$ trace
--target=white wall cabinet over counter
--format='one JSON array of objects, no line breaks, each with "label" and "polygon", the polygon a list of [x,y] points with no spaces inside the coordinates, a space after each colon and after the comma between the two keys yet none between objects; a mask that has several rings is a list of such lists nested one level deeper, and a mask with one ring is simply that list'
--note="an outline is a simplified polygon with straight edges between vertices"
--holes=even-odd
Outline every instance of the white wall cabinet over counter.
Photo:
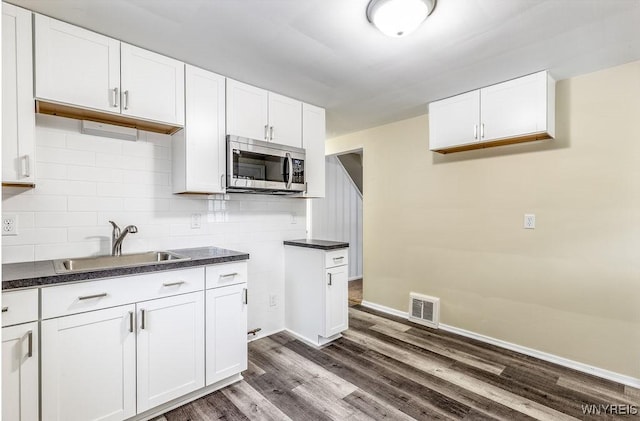
[{"label": "white wall cabinet over counter", "polygon": [[446,153],[553,138],[555,134],[555,82],[545,70],[526,76],[434,102],[429,104],[429,144],[430,150],[442,153]]},{"label": "white wall cabinet over counter", "polygon": [[31,12],[3,2],[2,7],[2,181],[3,185],[33,186],[35,182],[35,116],[33,103],[32,28]]},{"label": "white wall cabinet over counter", "polygon": [[[173,126],[184,126],[184,63],[51,18],[36,13],[35,18],[35,96],[39,103],[39,111],[82,118],[107,121],[111,120],[116,124],[137,119],[147,120]],[[140,128],[162,132],[162,125],[140,124]]]},{"label": "white wall cabinet over counter", "polygon": [[226,185],[226,166],[225,109],[225,78],[214,73],[188,65],[186,65],[185,74],[185,129],[174,134],[172,139],[173,161],[173,193],[200,193],[209,194],[224,193]]},{"label": "white wall cabinet over counter", "polygon": [[342,332],[348,328],[348,244],[313,240],[297,240],[295,241],[285,241],[285,325],[286,329],[305,342],[315,346],[321,346],[340,337]]},{"label": "white wall cabinet over counter", "polygon": [[300,101],[277,94],[231,79],[227,79],[227,134],[259,140],[263,140],[296,147],[302,147],[302,105]]},{"label": "white wall cabinet over counter", "polygon": [[304,148],[306,152],[305,167],[305,181],[307,185],[304,197],[325,198],[325,109],[308,104],[303,103],[302,126],[303,132],[302,139]]}]

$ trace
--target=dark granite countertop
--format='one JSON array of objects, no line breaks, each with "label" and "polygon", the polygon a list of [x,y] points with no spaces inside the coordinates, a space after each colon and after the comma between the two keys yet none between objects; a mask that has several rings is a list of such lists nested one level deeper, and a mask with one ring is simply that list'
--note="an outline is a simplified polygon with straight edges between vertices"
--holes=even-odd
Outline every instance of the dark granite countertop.
[{"label": "dark granite countertop", "polygon": [[57,274],[54,269],[53,260],[6,264],[2,265],[2,291],[20,288],[30,288],[72,282],[138,274],[199,266],[249,259],[249,254],[242,252],[213,247],[198,248],[178,249],[170,251],[189,257],[191,260],[153,264],[141,266],[115,268],[73,273]]},{"label": "dark granite countertop", "polygon": [[323,240],[309,239],[299,239],[297,240],[290,240],[284,241],[285,245],[326,250],[332,250],[346,248],[350,247],[348,242],[340,242]]}]

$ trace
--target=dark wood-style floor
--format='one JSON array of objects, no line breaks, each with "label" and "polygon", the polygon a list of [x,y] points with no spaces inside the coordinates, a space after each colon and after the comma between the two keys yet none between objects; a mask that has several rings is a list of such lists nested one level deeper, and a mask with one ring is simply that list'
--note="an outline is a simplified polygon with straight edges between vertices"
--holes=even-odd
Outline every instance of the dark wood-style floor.
[{"label": "dark wood-style floor", "polygon": [[592,404],[639,405],[640,390],[584,374],[530,357],[438,330],[427,328],[356,305],[350,308],[350,327],[341,339],[322,349],[313,349],[284,332],[249,343],[249,369],[243,373],[244,380],[170,412],[156,420],[161,421],[248,420],[488,420],[570,420],[639,419],[638,416],[588,415],[583,413],[582,406]]}]

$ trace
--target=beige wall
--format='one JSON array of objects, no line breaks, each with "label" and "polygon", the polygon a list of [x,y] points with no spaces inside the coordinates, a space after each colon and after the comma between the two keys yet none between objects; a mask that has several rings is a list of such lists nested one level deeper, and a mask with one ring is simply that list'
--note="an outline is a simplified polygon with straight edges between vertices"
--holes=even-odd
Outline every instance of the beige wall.
[{"label": "beige wall", "polygon": [[[426,115],[327,140],[327,154],[364,148],[364,300],[407,312],[409,291],[441,297],[441,322],[454,326],[640,379],[640,61],[625,65],[557,83],[557,136],[555,140],[444,155],[428,152],[428,119]],[[536,230],[523,230],[523,213],[536,213]]]}]

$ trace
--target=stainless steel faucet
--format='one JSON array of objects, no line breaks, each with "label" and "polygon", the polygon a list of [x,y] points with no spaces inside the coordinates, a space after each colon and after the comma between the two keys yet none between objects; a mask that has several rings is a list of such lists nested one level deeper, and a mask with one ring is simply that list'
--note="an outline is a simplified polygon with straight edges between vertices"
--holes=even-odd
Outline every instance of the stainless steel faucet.
[{"label": "stainless steel faucet", "polygon": [[121,249],[122,247],[122,243],[127,234],[130,233],[134,234],[138,232],[137,226],[133,225],[127,225],[122,231],[120,228],[114,221],[109,221],[113,227],[112,236],[112,256],[120,256],[122,253]]}]

